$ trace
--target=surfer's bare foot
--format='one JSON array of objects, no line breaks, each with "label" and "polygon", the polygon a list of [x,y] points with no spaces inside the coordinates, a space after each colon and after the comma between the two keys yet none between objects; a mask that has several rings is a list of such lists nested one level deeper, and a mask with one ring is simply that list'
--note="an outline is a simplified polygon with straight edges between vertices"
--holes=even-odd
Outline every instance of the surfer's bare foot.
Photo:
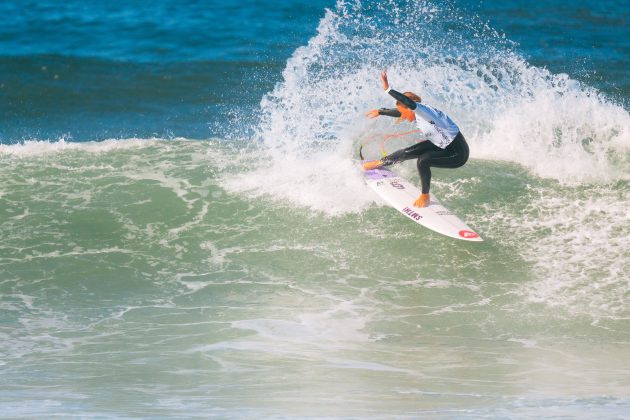
[{"label": "surfer's bare foot", "polygon": [[430,203],[430,197],[428,193],[426,194],[421,194],[419,198],[414,202],[414,206],[417,207],[427,207]]},{"label": "surfer's bare foot", "polygon": [[372,161],[369,161],[364,163],[363,165],[363,169],[367,171],[368,170],[370,170],[378,168],[384,165],[383,164],[381,161],[382,160],[376,160]]}]

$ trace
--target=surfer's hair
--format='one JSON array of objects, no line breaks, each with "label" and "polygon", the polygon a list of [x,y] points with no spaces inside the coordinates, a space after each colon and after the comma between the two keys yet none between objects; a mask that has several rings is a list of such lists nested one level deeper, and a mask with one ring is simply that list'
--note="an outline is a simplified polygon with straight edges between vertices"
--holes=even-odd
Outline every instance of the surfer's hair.
[{"label": "surfer's hair", "polygon": [[[421,97],[418,95],[412,92],[411,92],[407,91],[409,92],[405,92],[402,94],[417,103],[421,102]],[[406,105],[402,102],[397,100],[396,105]]]},{"label": "surfer's hair", "polygon": [[412,92],[404,92],[403,94],[414,101],[415,102],[421,102],[421,97],[418,95]]}]

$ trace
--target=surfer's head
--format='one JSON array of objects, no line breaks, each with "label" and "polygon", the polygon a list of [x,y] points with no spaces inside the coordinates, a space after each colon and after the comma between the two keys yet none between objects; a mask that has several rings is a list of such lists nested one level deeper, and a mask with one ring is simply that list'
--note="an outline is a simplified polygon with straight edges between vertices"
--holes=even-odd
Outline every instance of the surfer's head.
[{"label": "surfer's head", "polygon": [[402,94],[415,102],[420,103],[421,101],[421,97],[418,95],[412,92],[411,92],[407,91],[409,92],[405,92]]},{"label": "surfer's head", "polygon": [[[415,121],[415,113],[401,102],[397,100],[396,105],[398,110],[401,114],[401,119],[411,121]],[[415,102],[421,102],[421,97],[413,92],[404,92],[403,94],[407,97]]]}]

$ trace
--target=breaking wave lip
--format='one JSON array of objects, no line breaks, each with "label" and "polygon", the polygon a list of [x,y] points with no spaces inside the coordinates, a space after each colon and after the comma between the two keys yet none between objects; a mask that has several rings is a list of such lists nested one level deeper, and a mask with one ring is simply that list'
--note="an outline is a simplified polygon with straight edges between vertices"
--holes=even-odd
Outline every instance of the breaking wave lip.
[{"label": "breaking wave lip", "polygon": [[[83,142],[73,142],[63,138],[54,141],[48,140],[29,140],[14,144],[0,144],[0,155],[19,157],[23,158],[36,156],[40,156],[68,151],[75,150],[93,153],[106,153],[112,151],[146,147],[161,142],[171,141],[163,139],[157,138],[142,139],[138,138],[120,139],[110,139],[101,141]],[[184,140],[182,138],[173,140]]]},{"label": "breaking wave lip", "polygon": [[[514,245],[524,259],[532,263],[535,281],[520,290],[530,302],[545,302],[577,312],[619,317],[625,310],[618,300],[625,281],[606,265],[617,266],[612,259],[623,256],[628,246],[615,240],[613,232],[623,228],[626,219],[617,217],[624,200],[625,183],[630,180],[630,114],[620,105],[566,74],[553,74],[546,69],[530,65],[510,42],[473,16],[465,16],[449,4],[386,1],[377,3],[341,1],[321,19],[317,33],[306,45],[297,49],[285,65],[282,82],[260,100],[261,120],[254,130],[259,147],[249,156],[252,168],[230,176],[225,185],[229,191],[276,200],[334,216],[363,211],[376,199],[362,181],[356,153],[358,144],[366,134],[408,129],[384,118],[368,121],[362,112],[393,102],[379,87],[378,74],[386,67],[393,88],[418,91],[425,101],[452,115],[471,145],[471,158],[513,162],[525,168],[533,175],[533,187],[524,193],[533,205],[526,208],[509,202],[497,217],[506,219],[499,242],[510,243],[510,239],[525,232],[532,239],[547,231],[535,251],[528,241]],[[591,254],[597,253],[596,244],[610,244],[610,252],[595,264],[602,275],[591,288]],[[603,230],[584,219],[583,214],[598,210],[611,227]],[[581,202],[588,210],[575,204],[575,187],[593,190],[594,199]],[[597,309],[582,299],[570,298],[578,293],[595,293]],[[463,185],[460,192],[466,196],[474,185]],[[554,209],[563,209],[564,219],[554,216]],[[566,256],[559,262],[550,257],[559,253]],[[610,201],[609,208],[596,203]],[[612,297],[612,305],[603,303]],[[591,245],[586,238],[595,237]]]},{"label": "breaking wave lip", "polygon": [[[554,179],[562,184],[573,185],[630,180],[630,113],[595,90],[563,74],[552,75],[548,70],[530,65],[516,52],[513,44],[473,16],[462,20],[462,13],[449,4],[386,1],[378,4],[339,1],[334,9],[326,11],[318,26],[317,33],[305,46],[298,48],[286,63],[282,81],[260,101],[261,120],[253,129],[259,147],[251,156],[252,170],[230,180],[227,189],[256,196],[264,195],[329,214],[362,211],[374,198],[360,184],[356,153],[359,139],[367,133],[399,129],[385,118],[367,121],[363,114],[366,110],[387,105],[393,101],[379,87],[378,76],[383,67],[388,69],[392,86],[401,90],[417,90],[425,101],[452,115],[471,144],[471,158],[508,161],[522,165],[538,177]],[[362,197],[371,196],[367,202],[360,198],[352,202],[345,197]]]}]

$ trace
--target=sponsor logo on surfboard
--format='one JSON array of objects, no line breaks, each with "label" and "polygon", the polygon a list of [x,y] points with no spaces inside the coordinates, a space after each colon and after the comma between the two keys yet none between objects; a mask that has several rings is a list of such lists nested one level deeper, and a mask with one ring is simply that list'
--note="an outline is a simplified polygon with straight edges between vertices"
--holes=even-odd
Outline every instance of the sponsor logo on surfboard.
[{"label": "sponsor logo on surfboard", "polygon": [[[411,205],[410,196],[416,196],[421,192],[418,188],[393,172],[383,169],[364,171],[367,184],[375,191],[392,207],[396,209],[406,217],[434,231],[459,240],[476,241],[481,242],[482,238],[468,227],[455,215],[437,201],[431,200],[431,206],[427,209],[419,209]],[[397,189],[403,187],[402,191]]]},{"label": "sponsor logo on surfboard", "polygon": [[415,220],[419,220],[423,217],[408,207],[405,207],[402,211],[402,212]]}]

